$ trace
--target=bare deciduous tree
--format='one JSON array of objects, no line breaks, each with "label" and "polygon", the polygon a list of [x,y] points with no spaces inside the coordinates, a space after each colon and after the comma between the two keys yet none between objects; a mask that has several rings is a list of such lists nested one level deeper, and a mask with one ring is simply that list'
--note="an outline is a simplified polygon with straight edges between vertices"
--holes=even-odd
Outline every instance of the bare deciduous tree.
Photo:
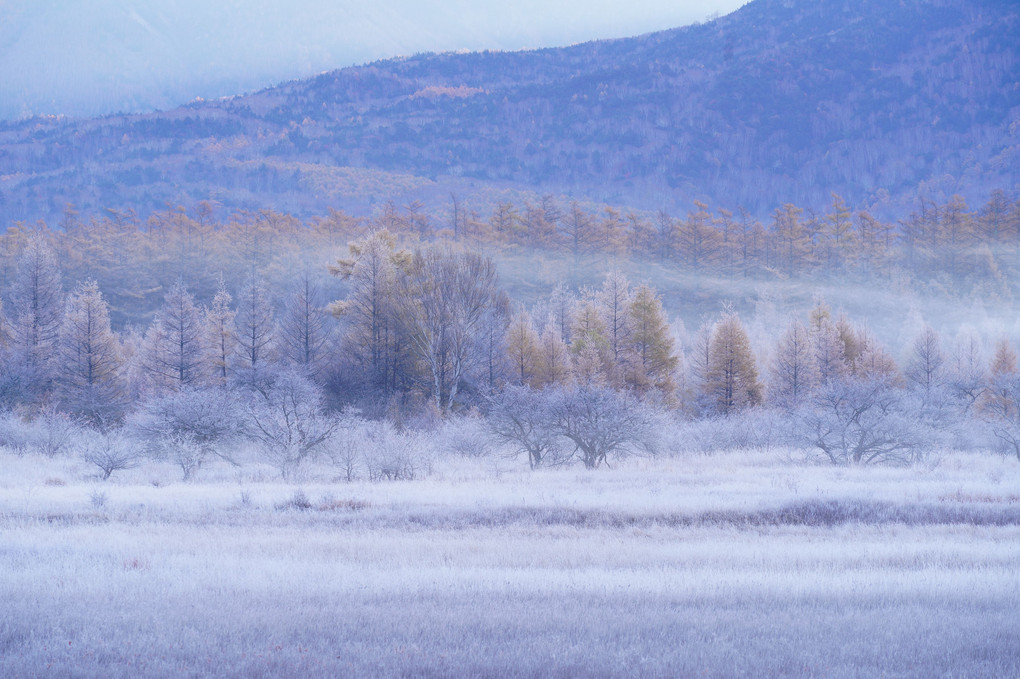
[{"label": "bare deciduous tree", "polygon": [[324,412],[322,396],[317,387],[305,377],[293,369],[282,369],[272,372],[259,382],[248,409],[246,434],[257,443],[264,459],[277,468],[285,479],[305,460],[325,447],[340,425],[339,419]]},{"label": "bare deciduous tree", "polygon": [[108,480],[114,471],[132,469],[138,465],[140,456],[134,443],[117,431],[112,431],[103,433],[91,431],[81,438],[81,456],[83,460],[98,467],[102,474],[102,480]]},{"label": "bare deciduous tree", "polygon": [[429,371],[431,397],[440,412],[449,412],[455,404],[460,383],[468,367],[470,350],[476,343],[476,334],[486,313],[493,305],[498,295],[495,267],[491,259],[472,253],[458,253],[447,250],[430,249],[416,252],[400,279],[398,299],[399,312],[415,353]]},{"label": "bare deciduous tree", "polygon": [[569,390],[550,392],[547,407],[552,418],[554,430],[575,445],[575,453],[588,470],[607,464],[610,456],[636,451],[654,452],[654,419],[650,410],[626,393],[600,386],[580,386]]},{"label": "bare deciduous tree", "polygon": [[930,437],[904,405],[903,394],[888,377],[877,375],[862,377],[849,377],[833,380],[822,386],[811,400],[802,410],[798,425],[800,434],[809,445],[835,465],[861,465],[881,463],[903,464],[915,461],[924,453]]},{"label": "bare deciduous tree", "polygon": [[511,385],[490,398],[487,422],[490,431],[499,439],[512,446],[515,454],[527,454],[530,467],[534,469],[547,463],[559,448],[558,443],[560,433],[549,407],[549,392],[532,390],[526,387]]}]

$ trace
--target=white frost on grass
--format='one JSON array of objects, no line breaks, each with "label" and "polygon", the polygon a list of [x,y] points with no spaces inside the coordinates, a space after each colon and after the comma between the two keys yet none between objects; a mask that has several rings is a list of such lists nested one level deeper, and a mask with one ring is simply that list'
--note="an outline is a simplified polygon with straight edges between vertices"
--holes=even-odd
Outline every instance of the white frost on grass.
[{"label": "white frost on grass", "polygon": [[[1012,459],[954,453],[936,467],[849,469],[794,464],[779,454],[740,452],[705,457],[628,460],[609,470],[553,469],[533,473],[483,459],[442,458],[431,478],[389,483],[332,483],[330,467],[310,467],[299,482],[283,483],[269,470],[211,467],[197,481],[181,482],[175,468],[149,465],[99,484],[86,468],[59,458],[0,456],[0,675],[104,676],[379,676],[412,675],[559,676],[1016,676],[1020,671],[1020,524],[990,525],[951,521],[929,525],[844,521],[831,526],[703,521],[686,524],[662,518],[718,512],[740,515],[809,501],[880,502],[892,505],[1020,511],[1020,467]],[[108,495],[99,508],[88,501],[94,488]],[[299,490],[309,502],[303,511],[292,503]]]}]

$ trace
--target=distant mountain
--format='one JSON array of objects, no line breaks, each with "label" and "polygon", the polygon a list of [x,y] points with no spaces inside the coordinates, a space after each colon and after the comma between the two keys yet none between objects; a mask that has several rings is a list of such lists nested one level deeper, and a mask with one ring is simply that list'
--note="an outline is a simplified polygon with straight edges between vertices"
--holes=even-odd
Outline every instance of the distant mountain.
[{"label": "distant mountain", "polygon": [[[333,68],[372,61],[396,55],[434,51],[523,48],[565,44],[596,38],[618,38],[672,25],[686,25],[708,13],[705,3],[663,3],[659,0],[630,0],[626,12],[619,12],[611,0],[591,0],[582,13],[571,0],[516,0],[512,3],[492,3],[463,0],[250,0],[243,2],[214,2],[193,0],[1,0],[0,11],[0,120],[14,120],[37,115],[94,116],[120,112],[139,113],[181,105],[200,97],[211,98],[254,91],[292,78],[311,76]],[[710,5],[736,8],[742,0],[710,0]]]},{"label": "distant mountain", "polygon": [[329,205],[363,210],[392,197],[470,192],[491,186],[562,194],[648,209],[686,209],[694,199],[763,213],[785,202],[822,208],[836,191],[852,205],[899,209],[919,193],[933,197],[957,192],[978,199],[995,187],[1013,190],[1020,181],[1020,10],[1014,3],[986,0],[755,0],[732,14],[705,24],[631,38],[534,51],[423,55],[340,70],[242,97],[197,103],[164,113],[85,120],[37,119],[0,127],[0,219],[53,218],[68,201],[83,209],[130,206],[142,211],[211,198],[231,208],[271,206],[300,213],[322,211]]}]

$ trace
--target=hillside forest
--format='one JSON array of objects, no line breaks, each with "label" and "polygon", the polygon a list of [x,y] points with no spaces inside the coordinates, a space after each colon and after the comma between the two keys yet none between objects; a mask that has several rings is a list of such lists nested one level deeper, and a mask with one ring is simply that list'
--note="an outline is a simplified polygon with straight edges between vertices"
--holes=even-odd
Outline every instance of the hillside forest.
[{"label": "hillside forest", "polygon": [[[910,462],[934,446],[977,441],[1020,455],[1020,371],[1010,338],[971,332],[944,339],[931,325],[918,328],[906,353],[888,349],[867,324],[815,296],[801,312],[750,333],[733,300],[724,300],[689,331],[650,280],[630,280],[621,267],[628,263],[694,272],[704,281],[741,279],[777,282],[876,280],[926,291],[952,289],[961,298],[1011,299],[1020,259],[1020,203],[999,190],[973,211],[958,197],[945,204],[921,203],[895,226],[849,208],[835,195],[829,212],[817,216],[786,203],[766,223],[699,204],[684,217],[588,210],[577,203],[500,204],[490,216],[460,211],[454,199],[446,223],[435,223],[421,204],[388,207],[374,219],[358,219],[336,211],[306,221],[271,211],[218,216],[215,204],[165,210],[143,221],[119,211],[84,217],[69,206],[59,227],[18,224],[3,236],[2,398],[7,446],[49,448],[64,440],[92,440],[89,454],[109,475],[123,455],[175,456],[186,477],[214,455],[230,460],[236,447],[256,445],[285,476],[311,456],[327,454],[355,421],[375,421],[393,428],[426,430],[458,418],[470,418],[535,466],[576,460],[595,468],[626,452],[653,452],[661,432],[708,426],[721,428],[711,436],[791,436],[802,450],[836,463]],[[560,258],[566,276],[543,289],[500,278],[499,269],[523,251]]]},{"label": "hillside forest", "polygon": [[496,190],[548,193],[647,210],[685,210],[696,200],[719,206],[743,206],[760,219],[785,201],[822,211],[833,191],[885,221],[908,213],[917,193],[944,202],[957,193],[976,203],[997,187],[1013,190],[1018,184],[1018,11],[1015,4],[987,0],[815,1],[759,0],[707,23],[629,38],[530,51],[421,54],[332,71],[260,91],[150,113],[81,119],[48,116],[0,123],[0,221],[58,219],[66,202],[88,211],[133,208],[145,217],[164,206],[218,200],[229,210],[273,208],[306,218],[335,206],[359,215],[377,212],[386,196],[436,203],[452,191],[479,203]]}]

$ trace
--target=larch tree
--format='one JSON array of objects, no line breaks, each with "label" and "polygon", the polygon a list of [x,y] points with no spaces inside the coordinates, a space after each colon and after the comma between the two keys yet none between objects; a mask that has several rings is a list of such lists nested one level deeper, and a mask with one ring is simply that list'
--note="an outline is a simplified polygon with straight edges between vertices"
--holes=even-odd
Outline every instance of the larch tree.
[{"label": "larch tree", "polygon": [[567,287],[565,283],[561,281],[555,285],[548,300],[549,312],[553,321],[552,325],[558,333],[561,340],[568,345],[571,341],[571,325],[577,301],[576,297]]},{"label": "larch tree", "polygon": [[276,359],[276,325],[273,308],[264,282],[258,275],[250,275],[243,286],[238,301],[238,309],[235,320],[238,342],[238,368],[246,373],[254,374],[271,364]]},{"label": "larch tree", "polygon": [[831,209],[824,221],[824,235],[827,248],[827,258],[830,269],[839,270],[853,262],[857,247],[852,214],[841,197],[833,192]]},{"label": "larch tree", "polygon": [[654,233],[652,246],[655,254],[661,261],[667,261],[673,258],[678,250],[679,228],[676,220],[666,210],[660,210],[656,215],[652,229]]},{"label": "larch tree", "polygon": [[53,377],[53,359],[56,355],[64,307],[64,302],[60,268],[54,251],[40,235],[30,237],[18,261],[17,272],[11,292],[14,313],[11,330],[14,354],[24,369],[25,396],[32,401],[41,398],[49,391]]},{"label": "larch tree", "polygon": [[713,404],[716,411],[722,414],[728,414],[760,403],[762,399],[762,386],[759,381],[753,353],[748,335],[737,315],[728,311],[713,327],[709,348],[709,362],[705,385],[705,394]]},{"label": "larch tree", "polygon": [[718,266],[726,277],[732,279],[735,269],[737,253],[737,225],[730,210],[719,209],[717,217],[712,221],[718,235]]},{"label": "larch tree", "polygon": [[477,385],[483,382],[490,393],[509,380],[513,373],[512,361],[508,352],[507,339],[512,317],[512,304],[505,292],[499,291],[479,322],[475,334],[474,346],[470,350],[471,364],[468,370],[478,378]]},{"label": "larch tree", "polygon": [[844,313],[841,313],[834,325],[842,348],[843,360],[850,370],[854,370],[859,360],[864,347],[863,339],[861,338],[862,332],[853,325]]},{"label": "larch tree", "polygon": [[632,338],[633,330],[629,310],[632,298],[631,286],[625,275],[617,270],[607,275],[600,290],[594,295],[594,300],[598,307],[605,330],[606,349],[605,354],[609,377],[614,385],[621,386],[633,363],[632,346]]},{"label": "larch tree", "polygon": [[769,384],[769,397],[772,402],[784,408],[795,408],[805,401],[819,383],[819,373],[816,361],[816,354],[810,332],[803,324],[795,320],[787,328],[777,347],[772,360]]},{"label": "larch tree", "polygon": [[567,249],[574,259],[576,264],[581,255],[589,251],[597,236],[597,229],[591,216],[576,201],[571,203],[569,213],[559,222],[563,241]]},{"label": "larch tree", "polygon": [[628,212],[627,217],[627,235],[626,248],[631,255],[642,259],[655,257],[658,253],[656,239],[657,233],[652,222],[633,212]]},{"label": "larch tree", "polygon": [[205,312],[205,331],[208,348],[207,354],[211,364],[211,374],[213,383],[220,386],[226,386],[231,372],[237,346],[237,334],[235,324],[236,311],[232,308],[232,297],[226,289],[222,276],[219,280],[219,284],[211,305]]},{"label": "larch tree", "polygon": [[695,200],[696,211],[689,212],[687,219],[680,223],[680,246],[686,262],[691,268],[700,271],[708,268],[716,262],[719,246],[719,234],[713,226],[707,204]]},{"label": "larch tree", "polygon": [[627,373],[627,385],[642,391],[655,389],[664,394],[671,395],[677,387],[674,377],[680,363],[668,322],[663,311],[661,300],[649,285],[639,285],[630,298],[627,313],[630,331],[630,353],[634,357],[633,366]]},{"label": "larch tree", "polygon": [[965,413],[971,413],[987,387],[987,365],[981,342],[978,336],[972,332],[966,332],[957,337],[947,373],[947,381],[951,395],[961,404]]},{"label": "larch tree", "polygon": [[330,273],[348,283],[350,291],[346,299],[334,302],[329,307],[331,313],[345,324],[343,347],[353,363],[365,376],[370,385],[384,394],[390,394],[401,386],[407,378],[411,361],[407,333],[397,313],[397,275],[410,265],[410,253],[396,249],[396,240],[388,231],[381,231],[364,240],[348,245],[349,257],[337,261],[330,269]]},{"label": "larch tree", "polygon": [[1018,361],[1016,352],[1008,341],[1004,338],[997,341],[992,361],[989,367],[990,378],[993,380],[1003,375],[1010,375],[1018,373]]},{"label": "larch tree", "polygon": [[182,280],[178,280],[168,291],[161,307],[145,335],[143,351],[143,368],[149,379],[149,387],[156,391],[178,391],[185,388],[198,386],[206,382],[208,362],[206,355],[206,339],[204,319]]},{"label": "larch tree", "polygon": [[832,325],[832,321],[831,310],[822,298],[816,296],[814,300],[814,306],[809,314],[809,324],[808,328],[811,333],[815,334],[819,332],[824,328]]},{"label": "larch tree", "polygon": [[856,335],[857,356],[853,364],[853,374],[862,379],[882,379],[887,381],[891,384],[902,382],[899,369],[894,359],[867,329],[861,329]]},{"label": "larch tree", "polygon": [[330,334],[321,289],[306,267],[299,275],[297,283],[287,302],[280,325],[279,337],[282,352],[287,361],[302,368],[313,381],[319,381],[323,378],[329,359]]},{"label": "larch tree", "polygon": [[988,387],[981,397],[979,410],[981,414],[992,426],[992,432],[998,439],[1011,448],[1016,457],[1020,461],[1020,373],[1018,369],[1016,352],[1006,339],[997,342],[995,354],[991,363]]},{"label": "larch tree", "polygon": [[976,223],[971,214],[963,197],[955,194],[940,212],[940,218],[937,223],[939,259],[943,261],[950,276],[955,276],[965,273],[964,266],[967,254],[972,248],[976,239]]},{"label": "larch tree", "polygon": [[792,276],[800,271],[801,266],[809,250],[809,243],[805,226],[801,219],[802,209],[790,204],[784,204],[783,209],[776,209],[773,214],[772,230],[777,248],[778,264],[787,275]]},{"label": "larch tree", "polygon": [[517,230],[517,226],[520,222],[519,216],[514,205],[508,202],[500,202],[494,209],[490,221],[491,230],[497,240],[501,242],[514,242]]},{"label": "larch tree", "polygon": [[893,235],[893,229],[891,225],[880,221],[865,211],[861,211],[856,214],[854,240],[858,251],[857,264],[866,272],[886,272],[889,252],[892,247]]},{"label": "larch tree", "polygon": [[846,374],[849,370],[844,353],[844,344],[837,329],[832,324],[824,324],[816,330],[812,330],[811,335],[815,364],[820,384],[826,384]]},{"label": "larch tree", "polygon": [[700,326],[693,340],[689,356],[689,372],[690,388],[693,393],[693,404],[699,412],[706,412],[714,407],[708,395],[708,383],[711,349],[711,341],[714,323],[706,320]]},{"label": "larch tree", "polygon": [[626,237],[625,224],[618,211],[612,208],[606,208],[597,227],[596,243],[599,250],[611,255],[623,255],[626,248]]},{"label": "larch tree", "polygon": [[83,417],[92,424],[104,428],[112,425],[122,417],[124,405],[125,387],[121,372],[123,363],[121,358],[120,343],[110,326],[109,308],[94,279],[79,283],[68,298],[59,337],[59,364],[56,380],[58,400],[67,412]]},{"label": "larch tree", "polygon": [[540,336],[538,349],[539,359],[537,377],[539,384],[546,386],[566,386],[571,382],[573,375],[573,368],[569,349],[556,328],[555,323],[549,323]]},{"label": "larch tree", "polygon": [[575,358],[574,366],[577,377],[582,381],[587,379],[601,382],[606,380],[609,374],[611,355],[609,351],[608,333],[602,313],[592,294],[587,294],[585,299],[576,306],[571,327],[571,352]]},{"label": "larch tree", "polygon": [[1014,411],[1020,408],[1020,402],[1014,402],[1013,385],[1018,382],[1020,370],[1016,351],[1007,339],[1001,338],[996,344],[992,360],[989,366],[987,378],[987,387],[978,401],[978,410],[987,417],[1009,420],[1013,419]]},{"label": "larch tree", "polygon": [[512,381],[517,384],[535,387],[539,386],[540,359],[539,354],[539,336],[535,330],[530,316],[525,309],[519,307],[512,316],[507,330],[505,343],[506,351],[512,366]]},{"label": "larch tree", "polygon": [[937,332],[929,326],[925,326],[913,343],[911,351],[905,366],[904,375],[909,386],[920,394],[925,401],[932,399],[935,395],[941,392],[946,385],[947,371],[946,359],[941,344],[941,340]]}]

